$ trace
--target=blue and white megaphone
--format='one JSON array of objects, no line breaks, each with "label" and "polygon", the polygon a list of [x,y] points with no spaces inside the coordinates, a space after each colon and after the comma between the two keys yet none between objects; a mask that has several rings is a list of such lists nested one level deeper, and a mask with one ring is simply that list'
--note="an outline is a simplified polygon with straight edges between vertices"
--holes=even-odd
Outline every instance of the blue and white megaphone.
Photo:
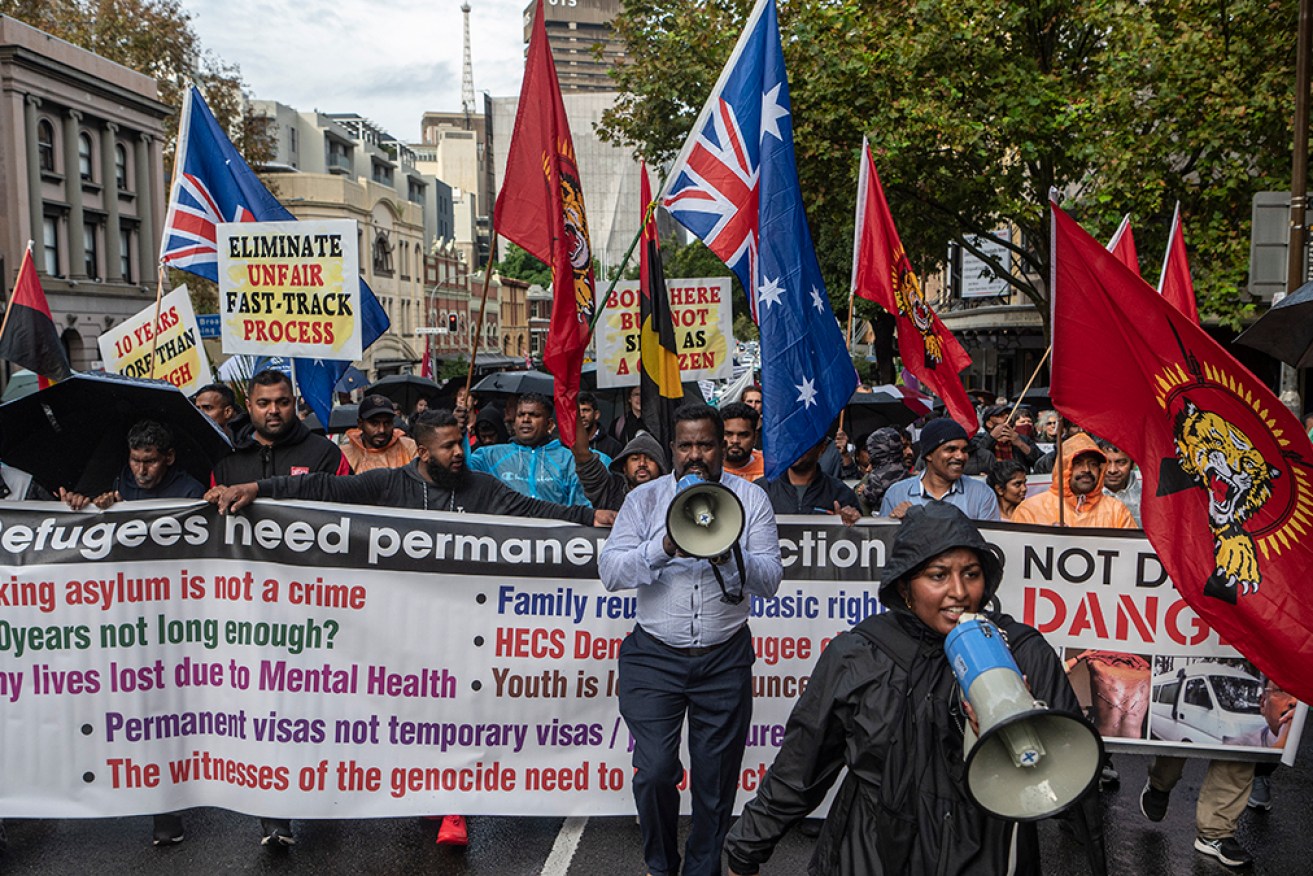
[{"label": "blue and white megaphone", "polygon": [[1027,822],[1055,815],[1077,802],[1097,781],[1103,758],[1102,740],[1094,727],[1081,716],[1052,710],[1029,691],[1000,629],[981,614],[963,614],[957,626],[947,635],[944,647],[960,688],[974,710],[981,733],[977,742],[970,727],[966,728],[966,782],[969,795],[982,808],[998,817]]},{"label": "blue and white megaphone", "polygon": [[679,549],[692,557],[715,558],[730,550],[742,534],[746,515],[738,497],[732,490],[717,482],[706,481],[697,474],[688,474],[678,481],[676,494],[667,511],[666,525],[669,536]]}]

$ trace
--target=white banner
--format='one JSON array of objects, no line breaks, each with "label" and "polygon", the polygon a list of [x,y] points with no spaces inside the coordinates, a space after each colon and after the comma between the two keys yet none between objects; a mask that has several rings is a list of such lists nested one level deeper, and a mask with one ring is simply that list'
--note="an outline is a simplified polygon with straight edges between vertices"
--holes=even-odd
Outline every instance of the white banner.
[{"label": "white banner", "polygon": [[[731,284],[730,278],[704,278],[700,279],[668,279],[666,283],[682,382],[731,378],[733,369],[732,353],[734,346],[732,321]],[[638,281],[625,281],[616,284],[595,332],[598,387],[603,389],[639,385],[640,288]]]},{"label": "white banner", "polygon": [[[630,740],[615,699],[617,649],[634,624],[634,593],[606,593],[595,576],[605,531],[549,522],[262,501],[236,517],[219,518],[208,506],[121,502],[108,512],[75,514],[53,505],[25,505],[0,515],[0,817],[69,817],[161,812],[204,804],[273,817],[335,818],[426,814],[605,815],[633,813]],[[1266,721],[1257,704],[1260,683],[1178,597],[1140,535],[1059,534],[1002,526],[985,529],[1008,557],[1001,609],[1037,625],[1073,668],[1095,721],[1107,719],[1089,693],[1119,691],[1120,748],[1207,753],[1215,749],[1150,738],[1168,725],[1132,709],[1155,673],[1187,685],[1200,678],[1219,707],[1210,727],[1239,729],[1243,738],[1218,742],[1234,756],[1276,759],[1275,745],[1253,745]],[[740,804],[752,796],[782,741],[785,722],[821,651],[832,638],[876,610],[876,584],[895,526],[873,522],[849,529],[830,518],[781,518],[785,580],[776,598],[752,600],[755,712],[740,776]],[[1088,652],[1138,654],[1149,668]]]},{"label": "white banner", "polygon": [[357,224],[354,220],[305,220],[301,221],[224,223],[217,226],[218,278],[222,347],[224,353],[353,360],[362,355],[362,331]]},{"label": "white banner", "polygon": [[160,300],[158,320],[154,303],[100,336],[98,344],[105,371],[135,377],[165,379],[188,395],[213,382],[208,358],[200,342],[200,333],[187,288],[184,284],[176,288]]}]

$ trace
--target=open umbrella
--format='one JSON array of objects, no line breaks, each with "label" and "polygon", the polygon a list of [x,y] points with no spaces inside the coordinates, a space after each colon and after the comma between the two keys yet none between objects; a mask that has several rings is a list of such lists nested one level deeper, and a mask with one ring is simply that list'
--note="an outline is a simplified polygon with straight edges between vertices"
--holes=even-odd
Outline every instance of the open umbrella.
[{"label": "open umbrella", "polygon": [[551,375],[536,371],[507,371],[490,374],[474,385],[473,392],[481,397],[494,396],[520,395],[532,392],[552,397],[555,384]]},{"label": "open umbrella", "polygon": [[77,374],[48,388],[0,406],[0,460],[28,472],[44,488],[55,494],[62,487],[91,496],[108,490],[128,459],[127,433],[139,420],[154,420],[169,426],[175,435],[176,463],[202,483],[208,483],[213,463],[233,450],[222,430],[196,408],[178,388],[162,380],[148,380],[98,372]]},{"label": "open umbrella", "polygon": [[908,388],[891,385],[874,386],[869,392],[854,392],[846,407],[845,430],[850,436],[863,436],[885,426],[904,427],[932,411],[931,398]]},{"label": "open umbrella", "polygon": [[1308,282],[1272,306],[1270,310],[1236,338],[1237,342],[1265,353],[1297,369],[1313,367],[1313,282]]},{"label": "open umbrella", "polygon": [[430,401],[440,393],[440,386],[431,379],[412,374],[399,374],[382,378],[365,388],[364,395],[378,394],[388,398],[396,403],[400,412],[407,415],[414,410],[416,403],[422,398]]}]

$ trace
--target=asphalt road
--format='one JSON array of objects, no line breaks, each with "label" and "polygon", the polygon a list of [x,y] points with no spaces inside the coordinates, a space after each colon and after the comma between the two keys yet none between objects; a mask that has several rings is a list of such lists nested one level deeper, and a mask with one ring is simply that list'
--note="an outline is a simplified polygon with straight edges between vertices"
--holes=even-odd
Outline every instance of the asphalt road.
[{"label": "asphalt road", "polygon": [[[549,876],[642,873],[638,829],[632,817],[578,819],[481,817],[471,820],[469,849],[459,852],[433,844],[438,822],[412,819],[297,822],[298,845],[286,853],[273,853],[260,846],[257,819],[211,808],[186,813],[187,837],[184,843],[163,850],[150,847],[151,821],[145,817],[87,820],[7,820],[8,850],[0,859],[3,874],[132,874],[138,876],[193,874],[497,874],[545,874]],[[1192,761],[1173,795],[1167,818],[1159,824],[1148,823],[1138,811],[1138,794],[1143,785],[1147,758],[1119,754],[1115,760],[1123,778],[1120,788],[1104,795],[1105,817],[1111,873],[1162,876],[1207,876],[1229,872],[1222,865],[1193,851],[1194,802],[1204,769],[1203,761]],[[1258,860],[1251,873],[1296,876],[1313,873],[1313,738],[1305,737],[1296,768],[1280,768],[1272,779],[1275,805],[1271,813],[1245,813],[1238,835]],[[1046,872],[1066,876],[1087,873],[1080,849],[1050,821],[1040,824]],[[764,874],[805,874],[813,841],[795,833],[785,839]]]}]

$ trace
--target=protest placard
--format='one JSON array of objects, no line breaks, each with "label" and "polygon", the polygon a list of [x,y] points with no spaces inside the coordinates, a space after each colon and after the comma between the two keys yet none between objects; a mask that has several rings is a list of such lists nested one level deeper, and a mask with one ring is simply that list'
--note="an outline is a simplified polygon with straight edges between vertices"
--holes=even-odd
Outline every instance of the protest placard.
[{"label": "protest placard", "polygon": [[[616,701],[618,648],[635,623],[636,595],[602,589],[595,568],[607,532],[558,523],[374,508],[259,502],[235,516],[220,517],[208,506],[141,502],[92,516],[32,503],[0,513],[0,776],[0,816],[67,817],[159,812],[206,804],[272,817],[334,818],[431,814],[607,815],[632,813],[631,741]],[[1117,662],[1090,663],[1092,651],[1138,655],[1149,665],[1229,666],[1225,672],[1194,668],[1187,679],[1215,675],[1241,706],[1259,681],[1177,595],[1142,535],[1043,531],[1006,525],[981,527],[1008,560],[998,608],[1042,629],[1051,645],[1094,678]],[[740,805],[752,796],[781,744],[787,719],[823,648],[877,608],[876,584],[898,526],[876,522],[843,528],[837,518],[784,517],[779,528],[785,580],[773,599],[752,598],[754,716],[739,777]],[[1167,725],[1148,713],[1116,714],[1126,733],[1109,735],[1113,749],[1275,760],[1281,746],[1261,737],[1267,716],[1243,707],[1232,716],[1247,736],[1210,741],[1157,738]],[[1132,660],[1130,675],[1112,673],[1124,706],[1134,706],[1139,679]],[[1303,707],[1282,741],[1293,758],[1303,720]]]},{"label": "protest placard", "polygon": [[[733,375],[732,351],[734,346],[732,325],[731,282],[728,278],[668,279],[666,285],[670,304],[682,380],[727,379]],[[616,284],[595,332],[598,388],[611,388],[638,385],[640,292],[638,281],[624,281]]]},{"label": "protest placard", "polygon": [[209,360],[200,342],[201,337],[187,288],[184,284],[176,288],[160,300],[158,311],[154,303],[100,336],[98,344],[105,371],[133,377],[165,379],[189,395],[212,382]]},{"label": "protest placard", "polygon": [[350,360],[361,357],[362,339],[357,223],[352,220],[307,220],[298,222],[228,223],[217,225],[219,301],[222,318],[222,346],[224,353]]}]

